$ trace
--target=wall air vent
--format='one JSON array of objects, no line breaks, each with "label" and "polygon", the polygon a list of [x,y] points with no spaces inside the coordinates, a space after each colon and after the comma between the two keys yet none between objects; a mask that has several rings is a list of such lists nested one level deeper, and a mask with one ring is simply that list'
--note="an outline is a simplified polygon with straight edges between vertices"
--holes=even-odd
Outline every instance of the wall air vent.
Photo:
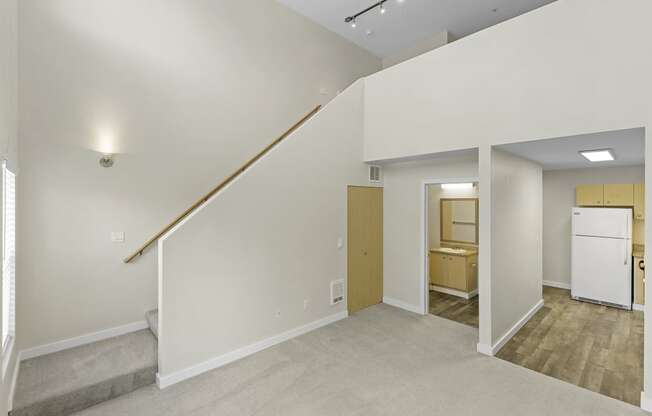
[{"label": "wall air vent", "polygon": [[370,165],[369,168],[369,181],[373,183],[377,183],[381,182],[381,167],[379,166]]},{"label": "wall air vent", "polygon": [[345,288],[344,287],[345,283],[343,279],[335,280],[330,282],[330,300],[331,298],[330,304],[333,305],[340,303],[344,300],[344,292]]}]

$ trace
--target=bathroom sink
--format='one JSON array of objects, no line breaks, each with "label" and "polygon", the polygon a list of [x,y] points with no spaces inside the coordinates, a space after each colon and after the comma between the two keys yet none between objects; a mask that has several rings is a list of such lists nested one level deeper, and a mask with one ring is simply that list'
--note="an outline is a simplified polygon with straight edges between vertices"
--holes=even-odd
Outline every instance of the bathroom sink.
[{"label": "bathroom sink", "polygon": [[448,253],[455,254],[464,254],[468,253],[468,250],[464,249],[459,249],[443,247],[438,250]]}]

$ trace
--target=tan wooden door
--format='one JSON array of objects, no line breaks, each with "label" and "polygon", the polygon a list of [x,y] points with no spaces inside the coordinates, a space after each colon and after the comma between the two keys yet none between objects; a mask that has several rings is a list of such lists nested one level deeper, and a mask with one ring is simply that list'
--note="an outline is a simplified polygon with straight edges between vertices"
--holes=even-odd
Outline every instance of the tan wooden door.
[{"label": "tan wooden door", "polygon": [[383,231],[382,227],[383,217],[382,203],[383,199],[383,188],[349,186],[348,194],[348,312],[352,313],[381,302],[383,291],[382,255],[383,245]]}]

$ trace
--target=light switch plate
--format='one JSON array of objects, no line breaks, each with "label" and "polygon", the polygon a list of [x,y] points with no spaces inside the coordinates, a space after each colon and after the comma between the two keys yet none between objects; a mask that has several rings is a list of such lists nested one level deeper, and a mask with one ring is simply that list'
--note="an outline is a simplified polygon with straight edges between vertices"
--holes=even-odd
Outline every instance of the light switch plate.
[{"label": "light switch plate", "polygon": [[125,233],[123,232],[111,232],[111,241],[117,243],[119,243],[124,242],[125,238]]},{"label": "light switch plate", "polygon": [[337,248],[340,249],[343,247],[343,240],[340,236],[337,240]]}]

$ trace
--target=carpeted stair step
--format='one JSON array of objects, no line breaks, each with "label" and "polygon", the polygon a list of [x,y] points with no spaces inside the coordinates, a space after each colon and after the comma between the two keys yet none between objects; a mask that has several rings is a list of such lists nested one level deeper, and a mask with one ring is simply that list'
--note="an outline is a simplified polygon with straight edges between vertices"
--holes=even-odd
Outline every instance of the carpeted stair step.
[{"label": "carpeted stair step", "polygon": [[145,329],[136,332],[23,361],[20,365],[11,416],[64,416],[125,394],[154,383],[157,370],[157,341],[149,330]]},{"label": "carpeted stair step", "polygon": [[158,340],[158,309],[154,310],[148,311],[145,315],[151,331]]}]

